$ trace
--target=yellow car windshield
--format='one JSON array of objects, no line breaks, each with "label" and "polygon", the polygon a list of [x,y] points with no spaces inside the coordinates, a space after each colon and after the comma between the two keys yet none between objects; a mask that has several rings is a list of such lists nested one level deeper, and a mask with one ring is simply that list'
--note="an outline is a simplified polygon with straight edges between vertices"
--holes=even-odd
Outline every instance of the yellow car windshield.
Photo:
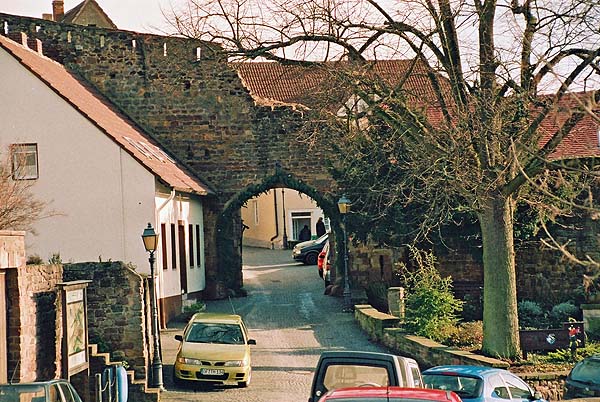
[{"label": "yellow car windshield", "polygon": [[187,332],[185,339],[186,342],[199,343],[236,344],[240,345],[245,343],[242,331],[239,325],[233,324],[207,323],[193,323]]}]

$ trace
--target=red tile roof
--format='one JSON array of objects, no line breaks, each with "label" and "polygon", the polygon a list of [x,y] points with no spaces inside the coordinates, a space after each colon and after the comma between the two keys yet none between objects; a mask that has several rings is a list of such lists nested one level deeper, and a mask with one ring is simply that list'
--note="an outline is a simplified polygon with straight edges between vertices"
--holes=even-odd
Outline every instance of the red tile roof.
[{"label": "red tile roof", "polygon": [[[262,105],[301,105],[312,108],[319,104],[319,95],[331,94],[330,81],[331,76],[327,71],[334,63],[328,64],[325,69],[318,66],[283,65],[275,62],[247,62],[234,64],[239,76],[257,104]],[[598,113],[595,118],[589,115],[583,118],[550,156],[554,159],[600,156]],[[371,64],[373,74],[393,85],[400,83],[411,66],[412,60],[380,60]],[[544,145],[568,117],[565,106],[576,107],[577,93],[564,97],[561,103],[562,109],[552,113],[543,121],[540,128],[542,135],[539,145]],[[432,89],[423,64],[417,64],[402,87],[417,99],[432,99]],[[441,110],[437,107],[428,106],[427,111],[431,123],[436,124],[442,121]],[[341,68],[348,68],[349,62],[337,62]],[[442,85],[446,85],[446,81],[442,81]]]},{"label": "red tile roof", "polygon": [[114,108],[92,89],[86,86],[60,64],[0,35],[0,47],[4,49],[78,111],[164,183],[178,191],[206,195],[212,191],[165,153],[152,138],[139,129],[123,115],[117,112]]},{"label": "red tile roof", "polygon": [[[337,62],[329,62],[322,66],[283,65],[275,62],[246,62],[233,64],[245,86],[257,104],[264,105],[282,104],[293,105],[302,105],[311,108],[320,107],[324,100],[329,103],[333,99],[344,103],[349,97],[348,92],[336,86],[337,77],[332,76],[336,70],[353,68],[351,62],[345,61]],[[413,60],[381,60],[373,63],[368,63],[368,67],[363,71],[370,76],[381,78],[389,85],[396,85],[403,79],[413,64]],[[423,64],[417,63],[402,88],[417,98],[427,98],[432,99],[433,92]]]}]

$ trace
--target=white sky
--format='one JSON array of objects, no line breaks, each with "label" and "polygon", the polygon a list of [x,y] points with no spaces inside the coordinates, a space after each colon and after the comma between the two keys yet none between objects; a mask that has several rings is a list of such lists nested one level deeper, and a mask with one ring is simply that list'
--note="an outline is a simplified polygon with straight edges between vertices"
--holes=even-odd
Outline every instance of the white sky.
[{"label": "white sky", "polygon": [[[167,25],[161,11],[161,7],[166,10],[169,10],[172,4],[177,4],[179,0],[96,0],[105,12],[117,26],[119,29],[128,30],[139,32],[149,32],[160,33],[155,27],[167,29]],[[0,12],[9,14],[41,18],[43,13],[52,13],[52,0],[0,0]],[[84,0],[64,0],[65,11],[68,11]]]}]

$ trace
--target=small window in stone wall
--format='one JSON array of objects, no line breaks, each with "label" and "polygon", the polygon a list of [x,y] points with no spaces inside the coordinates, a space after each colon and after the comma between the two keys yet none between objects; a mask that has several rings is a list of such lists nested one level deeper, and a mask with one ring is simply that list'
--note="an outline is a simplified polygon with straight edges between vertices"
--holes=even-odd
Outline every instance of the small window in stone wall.
[{"label": "small window in stone wall", "polygon": [[170,226],[171,232],[171,257],[172,269],[177,269],[177,248],[176,250],[177,245],[176,236],[177,238],[177,233],[176,229],[175,224],[172,223]]},{"label": "small window in stone wall", "polygon": [[100,37],[100,46],[102,49],[105,45],[105,37],[106,36],[102,35]]},{"label": "small window in stone wall", "polygon": [[167,54],[167,43],[165,43],[167,42],[163,43],[163,56],[165,56],[166,58]]},{"label": "small window in stone wall", "polygon": [[72,35],[71,31],[68,31],[67,34],[67,42],[70,43],[72,42]]},{"label": "small window in stone wall", "polygon": [[8,35],[9,30],[9,26],[7,21],[4,21],[3,27],[4,31],[4,35]]},{"label": "small window in stone wall", "polygon": [[196,50],[196,59],[197,61],[200,60],[201,56],[201,47],[197,47]]},{"label": "small window in stone wall", "polygon": [[135,50],[136,48],[136,41],[135,39],[131,41],[132,46],[132,50]]}]

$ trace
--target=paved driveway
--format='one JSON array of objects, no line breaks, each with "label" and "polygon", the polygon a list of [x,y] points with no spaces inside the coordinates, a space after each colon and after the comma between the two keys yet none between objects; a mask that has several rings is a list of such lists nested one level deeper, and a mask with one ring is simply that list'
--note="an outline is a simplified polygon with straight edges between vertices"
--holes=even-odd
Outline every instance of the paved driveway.
[{"label": "paved driveway", "polygon": [[309,395],[313,371],[321,351],[336,349],[386,351],[382,347],[370,343],[355,323],[352,314],[342,312],[341,299],[323,295],[324,283],[318,275],[316,266],[304,266],[292,261],[290,250],[269,250],[246,247],[243,252],[244,287],[248,292],[248,297],[207,302],[207,312],[235,312],[243,316],[252,337],[258,342],[253,348],[253,380],[248,388],[218,387],[205,389],[197,387],[177,388],[173,385],[171,374],[178,342],[174,340],[174,335],[180,333],[183,323],[169,323],[170,328],[162,332],[162,342],[166,391],[161,394],[161,401],[260,402],[287,402],[306,401]]}]

